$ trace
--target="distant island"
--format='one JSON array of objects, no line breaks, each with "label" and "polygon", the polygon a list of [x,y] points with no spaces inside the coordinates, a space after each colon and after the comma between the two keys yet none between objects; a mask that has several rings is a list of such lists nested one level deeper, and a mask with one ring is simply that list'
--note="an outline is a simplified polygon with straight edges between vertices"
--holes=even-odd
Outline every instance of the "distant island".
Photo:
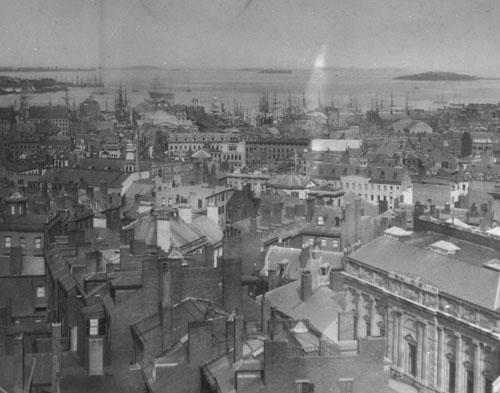
[{"label": "distant island", "polygon": [[131,66],[119,67],[120,69],[127,70],[168,70],[168,68],[163,67],[159,66],[149,65],[133,65]]},{"label": "distant island", "polygon": [[96,68],[71,67],[20,67],[4,66],[0,66],[0,72],[76,72],[74,71],[83,72],[87,72],[96,71]]},{"label": "distant island", "polygon": [[476,80],[480,78],[470,75],[461,74],[450,72],[425,72],[421,73],[412,75],[399,76],[393,79],[401,80],[424,81],[461,81]]},{"label": "distant island", "polygon": [[292,70],[288,69],[275,68],[272,68],[268,69],[263,69],[258,71],[259,73],[276,74],[288,74],[292,73]]}]

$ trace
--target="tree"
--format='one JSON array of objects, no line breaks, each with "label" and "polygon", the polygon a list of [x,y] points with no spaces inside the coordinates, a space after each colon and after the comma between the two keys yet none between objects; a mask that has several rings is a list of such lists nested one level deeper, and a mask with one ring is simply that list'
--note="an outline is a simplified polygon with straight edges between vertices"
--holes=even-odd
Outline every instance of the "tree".
[{"label": "tree", "polygon": [[470,134],[467,131],[463,133],[461,140],[461,154],[462,158],[469,156],[472,154],[472,139]]}]

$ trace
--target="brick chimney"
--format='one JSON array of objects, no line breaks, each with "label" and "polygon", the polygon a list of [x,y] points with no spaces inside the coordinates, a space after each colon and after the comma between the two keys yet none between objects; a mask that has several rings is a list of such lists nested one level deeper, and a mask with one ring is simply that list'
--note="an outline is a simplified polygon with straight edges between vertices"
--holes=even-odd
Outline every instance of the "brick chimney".
[{"label": "brick chimney", "polygon": [[299,260],[301,268],[305,268],[310,258],[311,253],[310,246],[308,242],[304,240],[303,244],[302,245],[301,252],[299,258]]},{"label": "brick chimney", "polygon": [[222,264],[222,293],[223,307],[225,311],[230,312],[240,308],[242,295],[241,288],[242,263],[241,256],[241,231],[231,226],[224,228]]},{"label": "brick chimney", "polygon": [[10,274],[13,275],[20,275],[22,274],[23,266],[23,260],[22,249],[19,245],[19,247],[11,247],[10,252]]},{"label": "brick chimney", "polygon": [[51,333],[52,353],[56,355],[60,358],[61,354],[61,323],[52,323],[51,326]]},{"label": "brick chimney", "polygon": [[303,302],[305,302],[311,297],[312,293],[312,275],[310,271],[306,270],[305,270],[301,272],[300,283],[300,297]]},{"label": "brick chimney", "polygon": [[243,354],[243,345],[245,338],[245,324],[243,316],[239,315],[235,317],[233,326],[234,328],[233,333],[234,337],[233,341],[234,343],[233,358],[233,363],[237,362],[242,358]]},{"label": "brick chimney", "polygon": [[261,331],[266,334],[269,332],[269,321],[271,318],[271,304],[269,300],[265,298],[265,293],[261,303]]}]

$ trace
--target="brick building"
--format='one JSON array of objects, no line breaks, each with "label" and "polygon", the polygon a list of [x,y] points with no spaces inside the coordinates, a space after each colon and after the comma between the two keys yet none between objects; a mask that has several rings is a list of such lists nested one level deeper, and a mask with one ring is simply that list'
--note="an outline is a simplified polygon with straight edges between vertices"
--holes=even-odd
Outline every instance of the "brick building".
[{"label": "brick building", "polygon": [[47,121],[51,123],[57,127],[63,134],[67,134],[69,130],[69,111],[67,107],[63,106],[43,106],[37,107],[33,106],[28,108],[27,116],[26,120],[28,124],[38,124]]},{"label": "brick building", "polygon": [[351,191],[357,194],[362,198],[376,204],[380,201],[387,202],[389,208],[397,207],[401,204],[413,204],[413,187],[411,179],[406,168],[400,167],[377,167],[370,165],[350,165],[346,164],[321,162],[312,162],[309,172],[311,179],[320,184],[330,184],[334,186],[343,188],[346,192]]}]

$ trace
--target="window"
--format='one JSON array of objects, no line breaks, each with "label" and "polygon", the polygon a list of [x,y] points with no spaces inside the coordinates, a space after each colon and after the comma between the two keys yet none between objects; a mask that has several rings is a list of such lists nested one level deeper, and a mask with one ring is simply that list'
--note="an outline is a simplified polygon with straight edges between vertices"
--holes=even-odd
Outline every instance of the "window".
[{"label": "window", "polygon": [[11,205],[11,215],[15,215],[15,206],[13,205]]},{"label": "window", "polygon": [[23,249],[27,248],[26,247],[26,238],[24,237],[20,237],[20,247]]},{"label": "window", "polygon": [[200,199],[198,199],[198,208],[201,209],[202,207],[202,200]]},{"label": "window", "polygon": [[37,287],[36,290],[36,297],[39,298],[44,298],[45,296],[45,287]]},{"label": "window", "polygon": [[35,249],[41,249],[41,237],[37,237],[36,239],[35,237]]},{"label": "window", "polygon": [[103,318],[97,319],[99,318],[93,318],[86,321],[86,334],[89,336],[101,336],[105,335],[106,330],[105,327],[105,319]]},{"label": "window", "polygon": [[167,198],[163,197],[161,199],[161,206],[165,206],[166,204],[166,199]]},{"label": "window", "polygon": [[5,236],[4,241],[4,247],[6,248],[10,248],[11,246],[11,242],[12,240],[10,236]]},{"label": "window", "polygon": [[416,376],[416,345],[413,343],[408,342],[408,371],[411,375]]},{"label": "window", "polygon": [[310,383],[310,381],[308,380],[296,380],[296,393],[313,393],[314,391],[314,384]]},{"label": "window", "polygon": [[334,240],[333,239],[332,244],[333,249],[338,249],[339,247],[339,242],[338,240]]},{"label": "window", "polygon": [[324,225],[324,218],[321,216],[320,215],[317,219],[317,225],[322,225],[320,226]]},{"label": "window", "polygon": [[97,319],[90,319],[89,322],[89,335],[92,336],[97,336],[98,334],[98,330],[99,320]]},{"label": "window", "polygon": [[308,241],[310,247],[311,245],[311,248],[314,244],[314,240],[313,238],[309,238]]},{"label": "window", "polygon": [[353,379],[340,379],[339,381],[340,389],[340,393],[353,393]]},{"label": "window", "polygon": [[322,239],[321,242],[321,246],[322,248],[326,248],[327,243],[326,239]]}]

